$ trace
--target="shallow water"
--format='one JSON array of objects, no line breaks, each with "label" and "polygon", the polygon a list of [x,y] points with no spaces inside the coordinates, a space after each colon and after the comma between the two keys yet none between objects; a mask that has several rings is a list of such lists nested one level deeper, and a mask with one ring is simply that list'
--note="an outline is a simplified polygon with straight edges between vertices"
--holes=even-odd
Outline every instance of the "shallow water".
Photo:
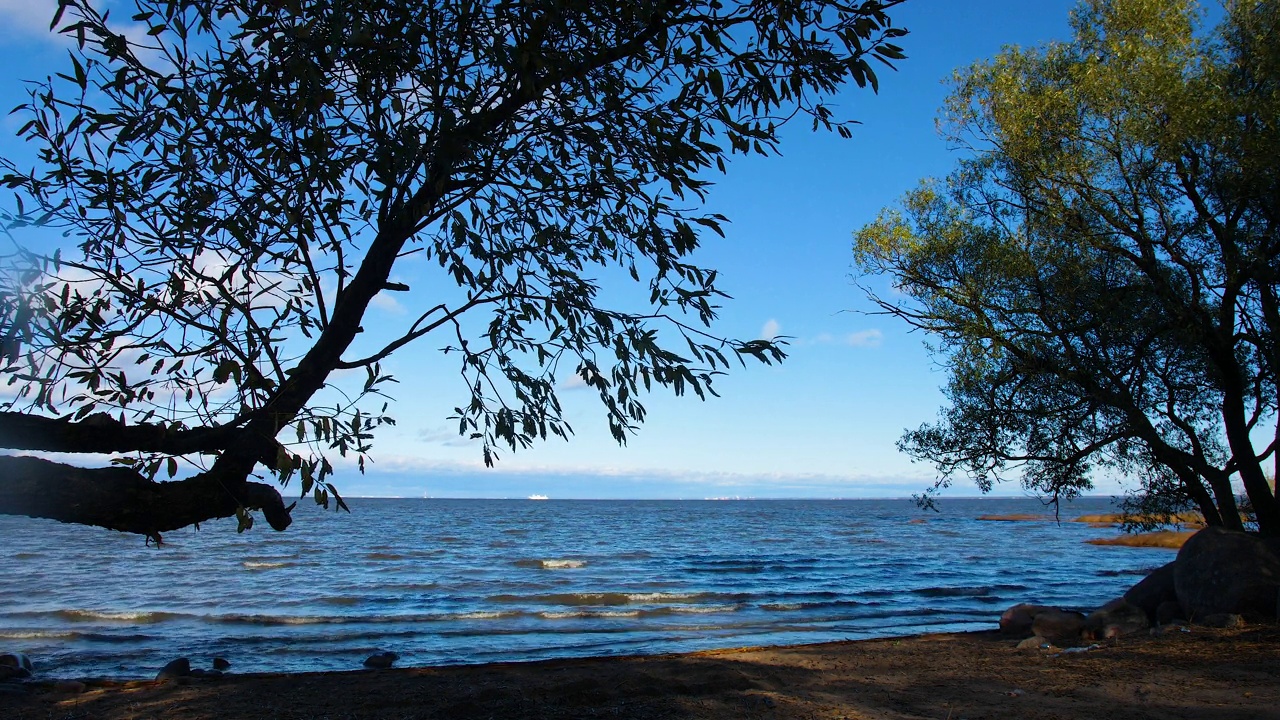
[{"label": "shallow water", "polygon": [[[472,663],[574,656],[672,652],[722,647],[802,643],[993,627],[1004,607],[1021,601],[1090,608],[1120,594],[1146,572],[1172,559],[1169,550],[1101,547],[1082,542],[1111,532],[1077,523],[977,521],[979,514],[1045,512],[1035,499],[946,500],[941,514],[923,513],[907,500],[789,501],[542,501],[352,499],[352,515],[299,508],[293,528],[282,534],[260,528],[237,536],[233,520],[168,534],[163,548],[147,547],[135,536],[23,518],[0,517],[0,651],[25,651],[37,661],[39,676],[148,677],[173,657],[188,656],[201,668],[215,655],[229,658],[237,672],[354,669],[374,650],[395,650],[404,665]],[[1109,499],[1084,499],[1064,509],[1063,518],[1111,510]]]}]

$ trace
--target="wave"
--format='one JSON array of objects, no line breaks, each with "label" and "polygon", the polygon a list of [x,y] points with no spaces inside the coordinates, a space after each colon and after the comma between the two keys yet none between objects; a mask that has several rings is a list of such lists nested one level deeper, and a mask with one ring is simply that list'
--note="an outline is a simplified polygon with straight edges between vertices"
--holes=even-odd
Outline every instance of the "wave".
[{"label": "wave", "polygon": [[355,596],[326,596],[318,599],[318,602],[328,605],[347,606],[353,606],[367,601],[369,599]]},{"label": "wave", "polygon": [[572,569],[581,568],[587,566],[587,562],[582,560],[568,559],[520,559],[513,563],[516,567],[548,569]]},{"label": "wave", "polygon": [[156,636],[145,634],[129,634],[125,635],[61,630],[37,630],[33,631],[0,631],[0,639],[9,640],[74,640],[105,643],[119,644],[143,642],[153,640]]},{"label": "wave", "polygon": [[605,618],[638,617],[643,613],[639,610],[627,611],[606,611],[575,610],[571,611],[545,611],[537,613],[538,616],[547,619],[588,618]]},{"label": "wave", "polygon": [[365,558],[371,560],[403,560],[408,559],[406,556],[398,553],[386,552],[370,552],[365,555]]},{"label": "wave", "polygon": [[81,632],[71,631],[0,631],[0,639],[24,640],[27,639],[74,639],[81,636]]},{"label": "wave", "polygon": [[740,610],[742,606],[734,604],[735,605],[676,605],[657,609],[649,611],[645,614],[707,614],[733,612]]},{"label": "wave", "polygon": [[292,567],[295,563],[280,561],[243,561],[241,566],[251,570],[262,570],[283,568]]},{"label": "wave", "polygon": [[110,611],[69,609],[53,611],[48,613],[32,613],[32,615],[51,615],[60,619],[76,622],[86,622],[101,621],[124,622],[134,624],[147,624],[185,617],[183,614],[177,613],[154,611]]},{"label": "wave", "polygon": [[449,619],[474,620],[480,620],[497,619],[522,615],[524,613],[508,611],[475,611],[444,616],[443,617]]},{"label": "wave", "polygon": [[978,597],[991,595],[995,592],[995,588],[988,586],[976,586],[974,587],[934,587],[922,588],[911,590],[913,594],[929,597]]},{"label": "wave", "polygon": [[488,602],[507,603],[526,603],[546,605],[590,606],[613,606],[633,604],[654,604],[666,602],[684,602],[715,597],[711,594],[701,593],[661,593],[588,592],[584,593],[553,593],[528,595],[510,594],[493,595],[487,598]]},{"label": "wave", "polygon": [[865,603],[852,600],[832,600],[830,601],[816,601],[770,602],[761,604],[760,609],[774,611],[789,611],[834,608],[866,606],[873,603]]}]

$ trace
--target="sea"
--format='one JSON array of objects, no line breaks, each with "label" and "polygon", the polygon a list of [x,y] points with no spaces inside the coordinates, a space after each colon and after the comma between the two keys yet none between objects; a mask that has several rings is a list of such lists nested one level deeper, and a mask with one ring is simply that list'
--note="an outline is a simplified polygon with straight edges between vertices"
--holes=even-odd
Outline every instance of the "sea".
[{"label": "sea", "polygon": [[[293,526],[281,534],[262,526],[238,535],[233,519],[166,534],[162,547],[147,546],[139,536],[27,518],[0,517],[0,652],[23,651],[35,661],[39,677],[149,678],[174,657],[190,657],[194,667],[208,667],[213,656],[229,659],[234,672],[350,670],[375,651],[395,651],[400,667],[679,652],[732,647],[794,644],[995,628],[1002,610],[1023,601],[1089,610],[1116,596],[1174,556],[1170,550],[1096,546],[1084,541],[1118,532],[1070,520],[1082,514],[1115,511],[1108,498],[1084,498],[1064,506],[1059,520],[1035,498],[945,499],[938,513],[921,511],[909,500],[781,500],[667,501],[351,499],[349,514],[298,505]],[[1044,514],[1042,520],[1015,522],[979,520],[984,514]]]}]

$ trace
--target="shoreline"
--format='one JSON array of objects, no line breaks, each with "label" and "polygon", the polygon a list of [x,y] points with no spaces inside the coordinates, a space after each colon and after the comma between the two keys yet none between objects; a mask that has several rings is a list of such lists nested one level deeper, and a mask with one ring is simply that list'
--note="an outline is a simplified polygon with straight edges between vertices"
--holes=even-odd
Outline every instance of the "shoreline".
[{"label": "shoreline", "polygon": [[25,690],[0,691],[0,716],[19,718],[172,718],[176,720],[251,717],[298,718],[597,718],[881,718],[891,720],[923,718],[1088,718],[1120,713],[1122,717],[1218,719],[1225,717],[1280,718],[1280,685],[1274,682],[1274,666],[1280,658],[1280,625],[1266,624],[1226,630],[1172,627],[1157,635],[1131,636],[1083,651],[1060,653],[1016,649],[1017,640],[991,631],[931,634],[806,645],[737,648],[678,654],[616,656],[372,670],[237,674],[185,681],[31,682]]}]

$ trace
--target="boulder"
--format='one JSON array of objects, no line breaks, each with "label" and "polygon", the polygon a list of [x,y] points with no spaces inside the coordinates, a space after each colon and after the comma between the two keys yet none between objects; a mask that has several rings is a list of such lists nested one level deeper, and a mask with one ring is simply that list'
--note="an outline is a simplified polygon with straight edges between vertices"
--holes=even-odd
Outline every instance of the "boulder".
[{"label": "boulder", "polygon": [[1026,636],[1031,631],[1034,618],[1038,613],[1055,609],[1044,606],[1023,603],[1011,607],[1003,613],[999,621],[999,629],[1002,634],[1014,636]]},{"label": "boulder", "polygon": [[1280,588],[1280,553],[1276,541],[1268,541],[1251,534],[1228,531],[1218,527],[1208,527],[1195,534],[1179,551],[1175,565],[1174,580],[1177,597],[1186,618],[1193,621],[1215,614],[1239,614],[1249,619],[1268,620],[1276,618]]},{"label": "boulder", "polygon": [[1123,597],[1110,601],[1089,615],[1084,622],[1084,637],[1094,640],[1115,638],[1140,632],[1148,629],[1151,623],[1145,611]]},{"label": "boulder", "polygon": [[0,666],[10,667],[19,670],[24,670],[29,674],[34,670],[33,665],[29,657],[22,653],[6,653],[0,655]]},{"label": "boulder", "polygon": [[190,662],[188,658],[182,657],[174,660],[165,665],[159,672],[156,677],[156,681],[174,680],[191,676]]},{"label": "boulder", "polygon": [[1243,625],[1243,619],[1240,614],[1224,613],[1215,613],[1203,617],[1199,620],[1199,624],[1209,627],[1220,628],[1235,628]]},{"label": "boulder", "polygon": [[363,665],[368,668],[375,669],[383,669],[391,667],[395,660],[399,658],[397,654],[391,651],[383,651],[370,656],[364,661]]},{"label": "boulder", "polygon": [[1124,593],[1123,599],[1132,605],[1142,609],[1147,615],[1149,622],[1158,623],[1158,609],[1161,604],[1168,601],[1177,602],[1177,594],[1175,586],[1175,568],[1176,562],[1171,562],[1162,566],[1151,573]]},{"label": "boulder", "polygon": [[220,671],[225,671],[229,669],[231,665],[229,661],[221,657],[214,657],[212,663],[213,669]]},{"label": "boulder", "polygon": [[1156,613],[1156,625],[1164,625],[1174,623],[1184,619],[1181,605],[1175,600],[1162,602],[1157,608]]},{"label": "boulder", "polygon": [[1047,609],[1035,614],[1032,624],[1032,633],[1045,638],[1055,645],[1068,646],[1076,644],[1082,639],[1085,617],[1082,613],[1053,609]]}]

